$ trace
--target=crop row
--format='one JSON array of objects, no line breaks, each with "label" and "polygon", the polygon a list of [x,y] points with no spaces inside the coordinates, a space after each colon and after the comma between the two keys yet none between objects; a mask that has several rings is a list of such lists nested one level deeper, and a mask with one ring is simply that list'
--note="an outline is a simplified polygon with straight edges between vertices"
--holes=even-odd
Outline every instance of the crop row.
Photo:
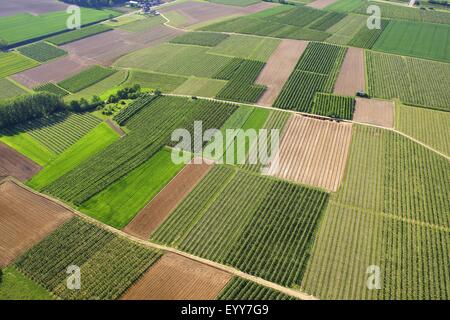
[{"label": "crop row", "polygon": [[229,37],[229,35],[220,33],[204,32],[189,32],[175,38],[170,41],[172,43],[185,44],[205,46],[209,47],[213,47],[217,45],[224,40]]},{"label": "crop row", "polygon": [[58,83],[58,85],[67,90],[73,93],[77,92],[94,84],[108,77],[117,71],[112,69],[102,67],[97,65],[95,65],[73,76]]},{"label": "crop row", "polygon": [[80,204],[128,173],[150,158],[165,145],[170,144],[171,134],[176,129],[184,128],[192,132],[194,127],[194,121],[202,121],[204,131],[210,128],[220,128],[229,116],[235,111],[236,107],[222,103],[210,101],[189,100],[184,98],[172,97],[157,97],[127,121],[127,125],[132,131],[125,137],[115,142],[76,168],[66,174],[43,190],[65,200]]},{"label": "crop row", "polygon": [[338,12],[331,12],[319,19],[309,26],[312,30],[313,29],[321,31],[325,31],[331,27],[336,24],[347,16],[347,14]]},{"label": "crop row", "polygon": [[72,31],[55,36],[46,39],[46,41],[50,42],[56,45],[62,45],[78,40],[83,39],[90,36],[111,30],[113,29],[103,24],[98,24],[96,25],[90,26],[82,28],[81,29]]},{"label": "crop row", "polygon": [[267,287],[265,287],[251,281],[236,277],[234,277],[223,290],[218,297],[219,300],[295,300],[293,298],[275,290]]},{"label": "crop row", "polygon": [[355,107],[355,101],[354,97],[341,96],[330,94],[321,93],[317,93],[314,99],[314,103],[312,108],[311,113],[330,117],[335,118],[346,119],[350,120],[353,118],[353,114]]},{"label": "crop row", "polygon": [[298,6],[291,10],[286,12],[277,13],[277,14],[265,17],[264,20],[271,22],[277,22],[298,27],[302,28],[312,23],[318,19],[324,17],[328,12],[324,11],[311,8],[304,6]]},{"label": "crop row", "polygon": [[65,55],[67,52],[55,46],[48,44],[44,42],[39,42],[19,48],[18,51],[24,55],[29,57],[40,62],[45,62],[61,56]]},{"label": "crop row", "polygon": [[[88,223],[78,218],[73,218],[37,245],[31,249],[16,262],[16,267],[32,279],[63,299],[116,299],[146,271],[160,256],[158,252],[133,243],[126,239],[120,238],[105,230]],[[67,286],[67,271],[69,266],[75,266],[80,268],[81,280],[81,286],[79,290],[70,290]]]},{"label": "crop row", "polygon": [[327,203],[328,194],[298,185],[265,177],[229,167],[216,166],[183,201],[164,223],[152,236],[151,240],[175,246],[196,255],[235,267],[245,272],[288,286],[299,284],[307,264],[311,246],[320,216]]},{"label": "crop row", "polygon": [[121,110],[114,118],[114,119],[120,126],[125,125],[126,121],[148,104],[154,99],[156,98],[156,96],[150,95],[146,95],[144,96],[139,98],[132,103],[126,108]]},{"label": "crop row", "polygon": [[43,91],[55,94],[62,97],[68,95],[69,93],[65,90],[54,84],[50,82],[38,86],[32,89],[35,91],[39,91],[41,92]]},{"label": "crop row", "polygon": [[57,113],[43,118],[39,118],[18,126],[17,129],[26,132],[49,149],[58,154],[62,152],[73,144],[99,124],[101,121],[96,117],[89,114],[61,113]]},{"label": "crop row", "polygon": [[0,51],[0,79],[5,77],[25,70],[36,66],[39,64],[38,62],[22,55],[17,52],[9,52],[5,53]]},{"label": "crop row", "polygon": [[372,48],[385,29],[388,27],[390,20],[385,19],[381,19],[381,24],[380,28],[370,29],[364,24],[348,44],[351,46],[365,48],[369,49]]}]

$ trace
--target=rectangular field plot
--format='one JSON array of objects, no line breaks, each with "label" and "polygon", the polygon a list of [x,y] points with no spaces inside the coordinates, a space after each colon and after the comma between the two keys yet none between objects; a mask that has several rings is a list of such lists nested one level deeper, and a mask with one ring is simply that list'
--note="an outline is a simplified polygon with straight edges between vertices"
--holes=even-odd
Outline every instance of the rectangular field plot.
[{"label": "rectangular field plot", "polygon": [[0,78],[0,100],[3,99],[9,99],[23,94],[27,94],[29,92],[17,85],[12,81],[7,78]]},{"label": "rectangular field plot", "polygon": [[332,33],[332,35],[326,40],[327,42],[342,45],[347,45],[356,34],[360,30],[362,26],[366,24],[367,17],[361,15],[349,14],[343,19],[328,29],[327,32]]},{"label": "rectangular field plot", "polygon": [[371,96],[386,99],[398,98],[403,102],[407,104],[445,110],[450,110],[450,90],[448,90],[448,84],[450,80],[450,64],[380,53],[369,51],[366,54],[366,59],[368,82],[368,91]]},{"label": "rectangular field plot", "polygon": [[217,45],[229,37],[227,34],[216,33],[202,32],[189,32],[179,36],[175,38],[170,41],[171,43],[186,44],[204,46],[209,47],[213,47]]},{"label": "rectangular field plot", "polygon": [[395,128],[400,131],[426,144],[447,155],[450,155],[450,142],[446,133],[450,132],[450,113],[446,112],[437,111],[397,104],[395,114]]},{"label": "rectangular field plot", "polygon": [[[373,46],[374,50],[428,59],[450,62],[450,25],[442,25],[401,21],[392,21]],[[448,13],[448,18],[450,21],[450,13]]]},{"label": "rectangular field plot", "polygon": [[151,240],[169,245],[199,256],[232,266],[247,273],[290,287],[300,284],[303,273],[307,263],[318,222],[327,202],[328,194],[318,190],[306,188],[298,185],[265,177],[230,167],[215,166],[161,226],[151,235]]},{"label": "rectangular field plot", "polygon": [[13,267],[9,267],[2,269],[2,281],[0,284],[0,300],[53,300],[54,298],[51,294],[39,285],[28,278],[22,274]]},{"label": "rectangular field plot", "polygon": [[359,122],[366,123],[389,128],[393,128],[394,124],[394,108],[395,106],[393,101],[380,100],[376,99],[372,99],[358,98],[357,96],[356,101],[355,112],[352,120]]},{"label": "rectangular field plot", "polygon": [[[41,168],[39,165],[4,143],[0,141],[0,169],[2,173],[2,176],[13,176],[19,180],[23,181],[27,180],[36,174]],[[33,147],[35,146],[30,143]],[[2,136],[2,141],[4,141]]]},{"label": "rectangular field plot", "polygon": [[129,77],[125,83],[128,87],[130,85],[139,84],[142,88],[146,88],[155,90],[159,90],[162,92],[173,92],[177,88],[187,81],[187,77],[147,72],[143,72],[135,70],[131,70]]},{"label": "rectangular field plot", "polygon": [[350,120],[353,118],[353,114],[355,107],[355,101],[354,97],[342,96],[335,95],[329,94],[317,93],[314,100],[314,104],[312,108],[311,113],[325,116],[333,118],[346,119]]},{"label": "rectangular field plot", "polygon": [[355,96],[358,91],[365,91],[365,67],[364,50],[357,48],[349,48],[346,53],[345,58],[338,76],[336,82],[334,89],[334,93],[340,95]]},{"label": "rectangular field plot", "polygon": [[46,41],[50,42],[56,45],[62,45],[89,37],[93,35],[112,30],[113,29],[103,24],[98,24],[91,26],[85,27],[81,29],[72,31],[55,36],[46,39]]},{"label": "rectangular field plot", "polygon": [[224,287],[231,280],[231,275],[225,272],[175,254],[167,253],[158,260],[142,277],[139,281],[130,288],[121,298],[125,300],[214,300]]},{"label": "rectangular field plot", "polygon": [[[77,218],[73,218],[67,222],[17,260],[15,265],[19,270],[62,299],[116,299],[144,273],[160,256],[159,252],[134,243],[127,239],[121,238],[103,229]],[[80,290],[68,290],[66,280],[66,270],[69,265],[78,265],[83,276],[83,284]]]},{"label": "rectangular field plot", "polygon": [[187,81],[186,81],[173,91],[174,94],[188,95],[204,97],[209,97],[213,98],[227,85],[227,81],[220,80],[216,79],[200,78],[194,77],[189,77]]},{"label": "rectangular field plot", "polygon": [[61,206],[31,192],[13,182],[7,181],[1,181],[0,186],[0,266],[6,266],[21,254],[43,238],[72,216],[71,212]]},{"label": "rectangular field plot", "polygon": [[168,150],[162,150],[156,154],[146,162],[110,186],[81,205],[80,210],[105,223],[120,229],[124,227],[178,172],[183,166],[183,164],[174,164],[171,159],[171,152]]},{"label": "rectangular field plot", "polygon": [[27,133],[45,146],[50,150],[57,154],[62,152],[73,144],[98,125],[102,121],[97,118],[87,113],[86,114],[66,113],[57,113],[45,118],[37,119],[25,124],[17,126],[16,130]]},{"label": "rectangular field plot", "polygon": [[58,83],[59,86],[67,90],[67,91],[75,93],[96,83],[112,75],[116,70],[106,68],[99,66],[93,66],[69,78]]},{"label": "rectangular field plot", "polygon": [[45,62],[57,58],[66,54],[67,52],[55,46],[48,44],[44,42],[40,42],[18,48],[19,52],[28,57],[40,62]]},{"label": "rectangular field plot", "polygon": [[345,171],[351,138],[352,124],[338,123],[331,121],[313,119],[293,114],[282,140],[278,157],[272,164],[267,173],[277,177],[323,188],[327,190],[334,191],[338,190],[340,183]]},{"label": "rectangular field plot", "polygon": [[0,52],[0,78],[2,78],[37,66],[39,63],[16,52],[7,52],[9,53]]},{"label": "rectangular field plot", "polygon": [[386,31],[391,21],[392,20],[382,19],[380,29],[368,29],[367,25],[363,25],[359,30],[348,43],[348,45],[356,47],[366,48],[368,49],[372,48],[384,31]]},{"label": "rectangular field plot", "polygon": [[34,91],[43,92],[47,92],[52,93],[58,95],[62,97],[67,95],[70,93],[69,92],[56,85],[53,83],[50,82],[33,88]]}]

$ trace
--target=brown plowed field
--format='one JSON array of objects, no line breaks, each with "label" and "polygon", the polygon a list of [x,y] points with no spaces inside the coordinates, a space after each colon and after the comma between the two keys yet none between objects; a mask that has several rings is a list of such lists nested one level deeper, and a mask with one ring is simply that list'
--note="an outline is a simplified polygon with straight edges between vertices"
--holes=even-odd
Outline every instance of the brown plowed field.
[{"label": "brown plowed field", "polygon": [[372,99],[356,98],[356,102],[355,111],[353,117],[354,121],[372,124],[384,127],[393,128],[394,124],[394,103],[395,102],[391,101]]},{"label": "brown plowed field", "polygon": [[44,13],[48,12],[59,11],[65,11],[68,5],[62,2],[57,1],[53,0],[13,0],[9,1],[5,0],[0,0],[0,16],[7,16],[27,12],[35,15]]},{"label": "brown plowed field", "polygon": [[34,162],[8,146],[0,142],[0,175],[12,176],[22,181],[26,181],[32,177],[41,170],[40,166]]},{"label": "brown plowed field", "polygon": [[166,187],[145,207],[141,211],[124,229],[124,231],[139,238],[147,240],[152,232],[157,228],[172,211],[207,173],[212,168],[211,164],[202,163],[204,164],[187,164]]},{"label": "brown plowed field", "polygon": [[178,27],[187,27],[207,21],[229,16],[233,16],[244,15],[261,11],[274,6],[274,4],[266,2],[262,2],[245,7],[232,6],[206,2],[187,1],[177,4],[161,8],[158,10],[162,13],[175,12],[185,17],[186,21]]},{"label": "brown plowed field", "polygon": [[295,67],[300,57],[303,53],[308,43],[307,41],[293,40],[282,40],[267,62],[264,68],[258,77],[256,83],[267,86],[267,89],[257,103],[264,106],[271,106]]},{"label": "brown plowed field", "polygon": [[278,161],[274,161],[269,170],[268,174],[281,178],[297,182],[320,187],[330,191],[337,191],[341,180],[344,174],[351,139],[352,125],[348,123],[338,123],[334,121],[322,120],[315,119],[298,115],[293,115],[289,120],[288,126],[280,146]]},{"label": "brown plowed field", "polygon": [[308,4],[307,6],[318,9],[322,9],[331,4],[337,1],[338,0],[317,0]]},{"label": "brown plowed field", "polygon": [[130,300],[210,300],[215,299],[231,278],[231,275],[225,272],[181,256],[171,253],[166,253],[163,257],[142,276],[140,280],[135,284],[123,295],[121,299]]},{"label": "brown plowed field", "polygon": [[11,181],[5,180],[0,183],[0,266],[4,266],[8,264],[29,248],[41,240],[73,215],[70,211],[55,203],[31,192]]},{"label": "brown plowed field", "polygon": [[356,48],[348,48],[346,55],[334,88],[334,93],[340,95],[355,96],[357,91],[365,89],[365,72],[364,53],[364,49]]}]

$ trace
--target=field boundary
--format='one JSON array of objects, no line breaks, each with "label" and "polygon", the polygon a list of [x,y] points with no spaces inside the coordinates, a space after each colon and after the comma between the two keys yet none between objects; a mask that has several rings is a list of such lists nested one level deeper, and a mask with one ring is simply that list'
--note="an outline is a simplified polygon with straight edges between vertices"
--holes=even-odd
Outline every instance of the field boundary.
[{"label": "field boundary", "polygon": [[316,297],[294,289],[285,287],[258,277],[247,274],[232,267],[211,261],[176,249],[137,238],[113,227],[105,224],[80,212],[61,201],[45,194],[40,193],[23,184],[13,177],[7,177],[0,182],[0,184],[9,181],[26,190],[38,196],[40,196],[59,205],[75,214],[75,215],[112,233],[140,244],[148,247],[166,252],[170,252],[204,264],[231,274],[254,282],[261,285],[278,291],[301,300],[319,300]]}]

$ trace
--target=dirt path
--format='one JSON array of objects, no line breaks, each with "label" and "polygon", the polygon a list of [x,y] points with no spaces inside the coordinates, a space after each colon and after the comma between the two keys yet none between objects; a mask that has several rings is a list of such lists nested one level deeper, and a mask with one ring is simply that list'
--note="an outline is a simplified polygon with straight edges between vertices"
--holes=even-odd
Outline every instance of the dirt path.
[{"label": "dirt path", "polygon": [[106,122],[110,127],[112,129],[117,133],[118,133],[120,137],[124,137],[126,134],[124,130],[123,132],[123,129],[110,119],[108,118],[106,121]]},{"label": "dirt path", "polygon": [[70,211],[81,218],[87,221],[113,233],[145,246],[163,251],[164,252],[170,252],[184,257],[204,264],[242,278],[252,281],[261,285],[281,292],[290,296],[292,296],[302,300],[317,300],[317,298],[315,297],[293,289],[285,287],[258,277],[247,274],[236,269],[222,264],[192,255],[174,248],[161,245],[140,239],[122,231],[114,228],[84,214],[70,207],[64,203],[45,194],[41,194],[18,181],[12,178],[7,178],[8,181],[12,181],[18,186],[43,198],[50,200],[56,204]]},{"label": "dirt path", "polygon": [[200,164],[194,164],[190,163],[183,168],[153,199],[147,206],[142,209],[139,213],[124,229],[124,231],[132,235],[140,238],[146,240],[150,237],[150,235],[165,219],[208,172],[212,168],[212,164],[208,164],[204,163]]},{"label": "dirt path", "polygon": [[267,89],[258,101],[258,104],[266,106],[271,106],[280,92],[285,83],[294,69],[296,64],[306,48],[309,42],[308,41],[294,40],[282,40],[267,62],[264,68],[259,75],[255,83],[267,86]]},{"label": "dirt path", "polygon": [[364,91],[365,89],[365,70],[364,53],[364,49],[350,47],[348,49],[342,66],[335,85],[334,92],[335,94],[349,96],[355,96],[357,92],[361,90]]}]

